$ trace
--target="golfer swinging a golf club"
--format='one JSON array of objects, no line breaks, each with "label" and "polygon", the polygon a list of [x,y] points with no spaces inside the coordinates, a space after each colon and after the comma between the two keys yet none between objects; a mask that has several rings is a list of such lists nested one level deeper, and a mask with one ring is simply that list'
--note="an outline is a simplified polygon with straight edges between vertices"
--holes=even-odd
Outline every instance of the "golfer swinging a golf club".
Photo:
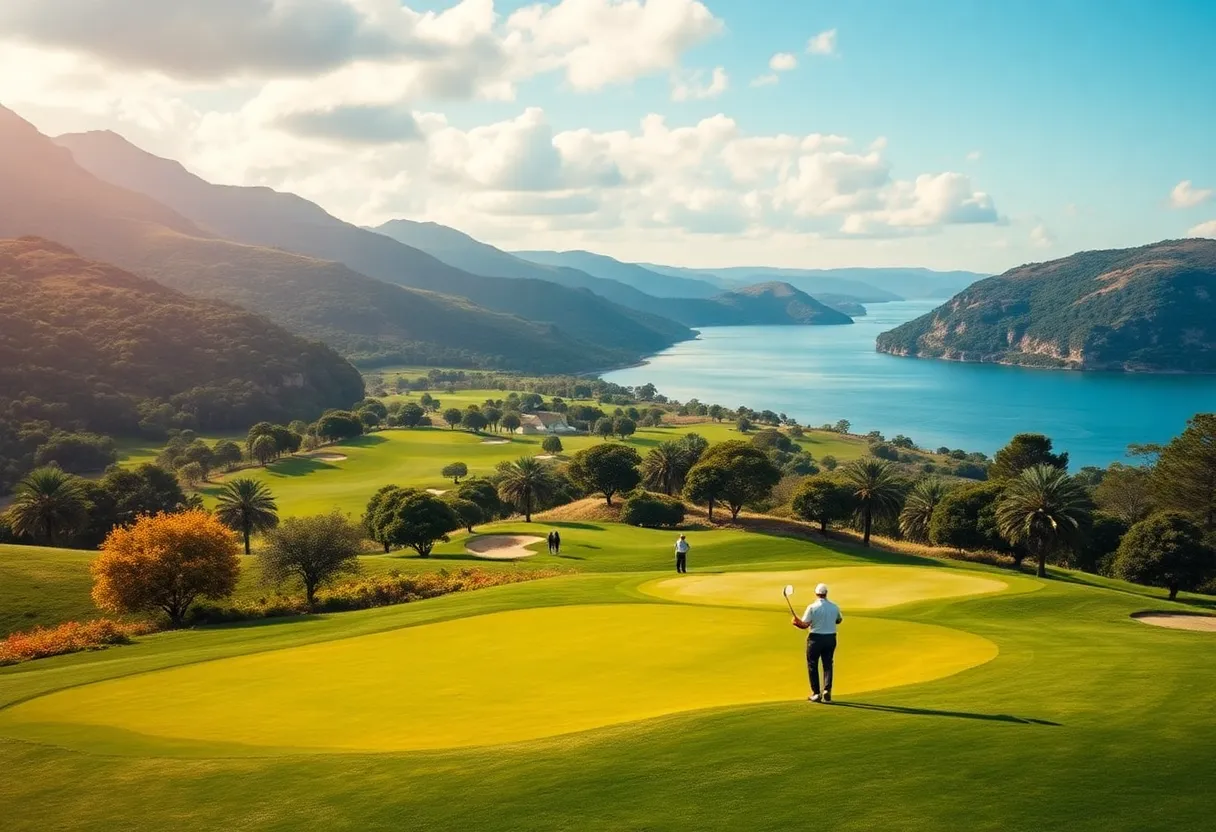
[{"label": "golfer swinging a golf club", "polygon": [[[833,661],[837,643],[837,626],[843,621],[839,606],[827,599],[828,587],[821,582],[815,589],[817,599],[807,607],[802,618],[795,615],[792,622],[795,627],[809,631],[807,642],[807,667],[812,691],[809,701],[830,703],[833,680]],[[821,693],[819,670],[820,661],[823,667],[823,685]]]}]

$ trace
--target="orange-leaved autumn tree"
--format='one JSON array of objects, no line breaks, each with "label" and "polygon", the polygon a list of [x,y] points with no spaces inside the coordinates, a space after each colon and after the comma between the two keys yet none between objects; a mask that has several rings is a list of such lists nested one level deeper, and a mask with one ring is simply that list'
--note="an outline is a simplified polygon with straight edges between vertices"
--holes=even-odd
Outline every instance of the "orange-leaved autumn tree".
[{"label": "orange-leaved autumn tree", "polygon": [[198,598],[219,599],[232,595],[240,575],[240,547],[233,532],[210,514],[200,509],[178,513],[140,517],[133,525],[114,529],[108,536],[91,568],[94,580],[93,599],[100,608],[116,613],[164,611],[174,627],[182,624],[191,605]]}]

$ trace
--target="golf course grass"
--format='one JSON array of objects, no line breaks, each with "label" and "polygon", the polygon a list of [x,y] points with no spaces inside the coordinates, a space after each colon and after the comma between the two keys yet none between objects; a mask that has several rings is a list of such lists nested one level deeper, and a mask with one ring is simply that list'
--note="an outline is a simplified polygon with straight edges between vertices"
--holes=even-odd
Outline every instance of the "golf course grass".
[{"label": "golf course grass", "polygon": [[[42,726],[62,737],[65,726],[76,726],[87,744],[90,726],[131,732],[133,744],[146,737],[295,750],[397,751],[502,744],[636,721],[677,712],[750,703],[794,700],[806,695],[799,633],[783,618],[760,612],[665,605],[628,604],[517,610],[199,664],[66,690],[0,711],[0,729],[37,741]],[[841,657],[839,695],[938,679],[992,659],[996,646],[979,636],[930,625],[860,618],[849,628],[848,651]]]},{"label": "golf course grass", "polygon": [[[371,495],[382,485],[389,484],[427,489],[450,489],[455,485],[439,473],[448,463],[465,462],[470,476],[489,476],[499,463],[527,456],[544,456],[539,435],[478,434],[434,426],[430,428],[384,430],[320,449],[314,453],[287,457],[265,467],[248,468],[216,477],[199,490],[211,506],[225,479],[249,477],[267,482],[284,517],[327,512],[334,508],[357,515],[361,513]],[[640,429],[626,442],[643,454],[656,445],[696,431],[713,443],[742,437],[733,427],[716,422],[690,425]],[[817,459],[829,454],[844,462],[864,455],[867,447],[863,440],[815,430],[799,440],[800,445]],[[562,437],[564,456],[605,441],[595,436]],[[149,461],[156,453],[145,447],[128,462]]]},{"label": "golf course grass", "polygon": [[[690,575],[673,575],[672,534],[601,522],[509,523],[478,527],[485,536],[563,534],[561,555],[541,551],[518,564],[475,559],[460,535],[425,559],[400,553],[362,558],[366,569],[433,570],[471,565],[489,569],[567,568],[571,574],[375,609],[210,627],[139,637],[136,644],[0,667],[0,829],[9,830],[515,830],[784,830],[824,822],[836,830],[1210,830],[1210,784],[1216,775],[1216,640],[1211,633],[1147,626],[1130,616],[1143,611],[1208,612],[1214,599],[1191,595],[1172,605],[1156,590],[1061,570],[1042,580],[1009,569],[912,557],[737,529],[691,530]],[[834,705],[807,703],[803,634],[790,626],[779,588],[793,582],[799,607],[822,579],[843,607]],[[0,547],[0,610],[18,596],[72,609],[87,581],[87,557],[54,550],[40,561],[21,547]],[[255,577],[248,558],[242,592]]]},{"label": "golf course grass", "polygon": [[840,567],[789,572],[771,572],[689,575],[649,582],[640,588],[645,593],[681,602],[733,606],[758,606],[788,609],[780,588],[788,584],[803,590],[791,600],[799,614],[814,600],[814,588],[821,582],[829,585],[832,600],[850,609],[873,610],[926,599],[947,598],[998,592],[1008,588],[1004,582],[988,577],[939,569],[900,567]]}]

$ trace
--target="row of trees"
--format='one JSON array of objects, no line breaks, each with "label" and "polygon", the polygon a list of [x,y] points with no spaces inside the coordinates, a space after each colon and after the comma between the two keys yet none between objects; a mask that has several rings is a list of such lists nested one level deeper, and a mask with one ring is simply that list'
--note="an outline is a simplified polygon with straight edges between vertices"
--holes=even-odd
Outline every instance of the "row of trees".
[{"label": "row of trees", "polygon": [[[181,626],[198,599],[220,601],[235,593],[241,572],[238,542],[220,514],[193,509],[170,514],[143,515],[129,525],[113,529],[102,544],[100,554],[90,566],[94,581],[92,596],[99,608],[115,613],[163,613],[174,627]],[[258,554],[263,582],[277,586],[294,579],[303,587],[307,605],[314,606],[317,589],[341,576],[358,572],[363,536],[361,528],[337,511],[324,515],[288,519],[268,532]]]},{"label": "row of trees", "polygon": [[799,488],[791,501],[794,513],[827,529],[830,524],[854,521],[868,544],[871,530],[879,525],[884,533],[961,550],[987,550],[1007,554],[1017,563],[1033,557],[1041,576],[1050,561],[1166,588],[1172,599],[1182,589],[1197,589],[1216,575],[1216,432],[1216,417],[1203,415],[1192,418],[1186,431],[1166,447],[1135,450],[1147,463],[1135,466],[1115,464],[1106,469],[1087,469],[1078,477],[1067,474],[1068,454],[1054,453],[1049,438],[1031,433],[1017,436],[995,456],[988,482],[958,486],[933,476],[909,482],[889,461],[873,458],[846,465],[837,476],[810,477]]},{"label": "row of trees", "polygon": [[[14,491],[13,501],[2,517],[9,535],[53,546],[69,544],[89,548],[97,547],[117,528],[130,524],[145,516],[179,513],[201,509],[202,501],[198,495],[187,496],[182,489],[178,477],[158,465],[145,464],[132,469],[113,468],[98,480],[86,480],[53,466],[36,469],[23,478]],[[215,515],[218,521],[242,537],[246,554],[250,554],[250,540],[253,534],[268,531],[278,525],[278,510],[274,497],[264,482],[248,478],[239,478],[226,483],[218,494]]]}]

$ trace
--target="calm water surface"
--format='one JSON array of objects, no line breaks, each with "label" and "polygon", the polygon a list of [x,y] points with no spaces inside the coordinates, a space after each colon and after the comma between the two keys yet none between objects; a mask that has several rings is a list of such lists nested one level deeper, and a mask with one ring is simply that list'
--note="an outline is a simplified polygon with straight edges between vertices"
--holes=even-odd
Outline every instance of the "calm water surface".
[{"label": "calm water surface", "polygon": [[717,327],[703,329],[700,339],[675,345],[641,366],[607,373],[606,379],[626,386],[652,382],[667,397],[784,412],[808,425],[849,419],[855,432],[878,430],[889,436],[903,432],[925,447],[949,446],[992,453],[1017,432],[1032,431],[1051,435],[1057,448],[1069,451],[1074,465],[1100,465],[1124,458],[1127,444],[1134,442],[1162,442],[1179,433],[1193,413],[1216,411],[1216,376],[1193,376],[1066,372],[902,358],[875,353],[876,335],[938,306],[940,301],[910,301],[869,305],[869,315],[846,327]]}]

